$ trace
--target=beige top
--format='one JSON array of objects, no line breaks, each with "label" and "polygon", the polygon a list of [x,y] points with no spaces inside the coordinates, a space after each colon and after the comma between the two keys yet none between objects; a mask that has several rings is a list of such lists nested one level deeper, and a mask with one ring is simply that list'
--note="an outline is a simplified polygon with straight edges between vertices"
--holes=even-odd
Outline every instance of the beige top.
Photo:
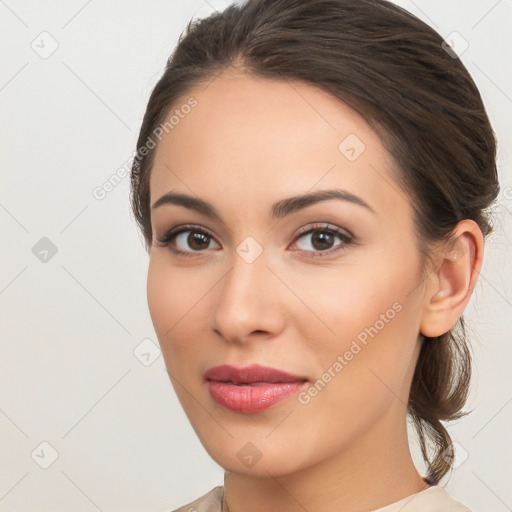
[{"label": "beige top", "polygon": [[[396,502],[375,510],[371,512],[471,512],[469,508],[451,498],[447,491],[442,487],[438,485],[433,485],[419,492],[404,498]],[[222,512],[223,490],[223,486],[218,486],[196,500],[182,507],[172,512]]]}]

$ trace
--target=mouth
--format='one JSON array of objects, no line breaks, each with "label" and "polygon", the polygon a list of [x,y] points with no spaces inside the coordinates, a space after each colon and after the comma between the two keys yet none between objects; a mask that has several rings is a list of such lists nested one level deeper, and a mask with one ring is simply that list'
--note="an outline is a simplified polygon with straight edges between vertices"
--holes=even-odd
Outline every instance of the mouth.
[{"label": "mouth", "polygon": [[273,368],[255,365],[238,368],[230,365],[222,365],[211,368],[205,372],[204,376],[211,397],[217,404],[226,409],[235,412],[249,414],[263,411],[279,403],[297,393],[307,385],[308,379],[302,376],[295,375]]}]

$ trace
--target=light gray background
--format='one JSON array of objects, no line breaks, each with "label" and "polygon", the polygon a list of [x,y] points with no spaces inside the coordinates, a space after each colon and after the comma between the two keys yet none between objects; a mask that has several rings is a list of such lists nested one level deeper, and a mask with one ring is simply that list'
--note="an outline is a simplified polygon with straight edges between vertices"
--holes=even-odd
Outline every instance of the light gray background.
[{"label": "light gray background", "polygon": [[[178,403],[167,376],[147,307],[145,283],[148,259],[129,211],[127,177],[100,201],[92,193],[131,160],[147,99],[187,21],[227,7],[227,1],[70,1],[0,0],[0,45],[1,51],[0,88],[2,144],[0,191],[1,250],[0,281],[1,343],[0,392],[0,511],[168,511],[193,499],[222,482],[222,471],[203,450]],[[477,368],[469,406],[474,412],[449,428],[457,444],[458,467],[446,485],[452,495],[477,511],[512,511],[511,468],[511,443],[512,406],[510,324],[512,303],[510,253],[512,199],[511,154],[512,84],[511,42],[512,4],[511,0],[404,0],[399,3],[434,27],[444,38],[456,30],[470,45],[461,56],[480,89],[499,140],[499,160],[502,191],[496,211],[496,232],[487,244],[485,264],[475,294],[466,312]]]}]

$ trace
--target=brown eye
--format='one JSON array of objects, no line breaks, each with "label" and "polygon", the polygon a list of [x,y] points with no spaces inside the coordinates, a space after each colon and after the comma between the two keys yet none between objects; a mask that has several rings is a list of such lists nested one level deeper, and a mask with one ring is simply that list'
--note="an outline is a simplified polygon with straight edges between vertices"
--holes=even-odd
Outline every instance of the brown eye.
[{"label": "brown eye", "polygon": [[326,250],[331,248],[335,240],[335,236],[330,233],[323,231],[317,231],[313,233],[312,232],[311,243],[314,248],[318,250]]},{"label": "brown eye", "polygon": [[296,246],[298,250],[311,253],[314,255],[321,256],[325,254],[329,254],[343,249],[353,241],[353,237],[336,229],[323,226],[314,227],[304,232],[298,236],[294,245]]},{"label": "brown eye", "polygon": [[160,246],[168,247],[171,252],[182,255],[192,256],[196,253],[200,253],[212,248],[217,249],[220,247],[211,235],[201,228],[192,226],[184,226],[172,230],[163,236],[159,241]]},{"label": "brown eye", "polygon": [[200,250],[208,248],[210,240],[209,236],[203,233],[197,232],[188,232],[190,233],[186,238],[186,244],[194,250]]}]

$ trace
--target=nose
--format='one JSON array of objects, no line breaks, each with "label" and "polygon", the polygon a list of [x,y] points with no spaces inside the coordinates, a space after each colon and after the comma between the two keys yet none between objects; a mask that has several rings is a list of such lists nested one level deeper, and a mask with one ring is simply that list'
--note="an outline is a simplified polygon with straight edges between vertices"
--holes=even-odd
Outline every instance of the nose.
[{"label": "nose", "polygon": [[218,294],[215,298],[215,305],[210,316],[210,327],[227,342],[239,344],[245,344],[254,339],[266,339],[275,337],[285,329],[286,317],[280,298],[283,292],[280,288],[281,284],[267,265],[264,251],[254,262],[249,263],[237,254],[234,255],[232,268],[218,286]]}]

